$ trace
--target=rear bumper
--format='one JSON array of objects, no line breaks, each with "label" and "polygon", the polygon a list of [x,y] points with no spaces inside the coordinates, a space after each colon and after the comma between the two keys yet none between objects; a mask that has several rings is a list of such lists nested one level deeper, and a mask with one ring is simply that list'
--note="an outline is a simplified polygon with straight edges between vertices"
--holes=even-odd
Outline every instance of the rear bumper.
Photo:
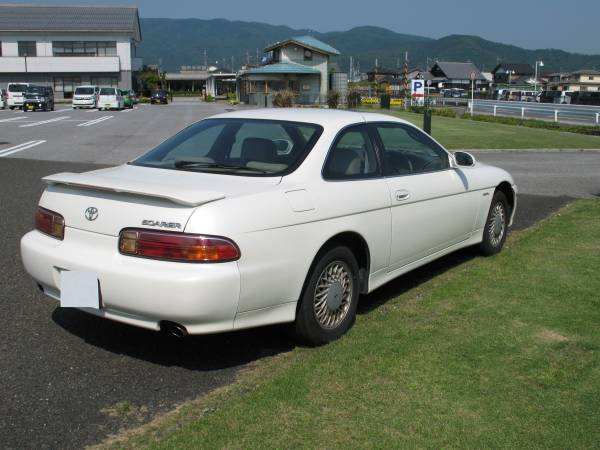
[{"label": "rear bumper", "polygon": [[75,98],[72,102],[72,106],[74,107],[89,108],[95,108],[96,106],[96,101],[92,99],[93,100],[75,100]]},{"label": "rear bumper", "polygon": [[7,100],[7,104],[9,107],[14,106],[22,106],[23,104],[23,98],[21,97],[18,97],[14,98],[8,98]]},{"label": "rear bumper", "polygon": [[92,271],[98,274],[102,303],[100,310],[82,308],[83,311],[114,320],[158,331],[163,320],[179,323],[186,327],[190,334],[211,333],[232,330],[237,309],[240,290],[240,278],[237,262],[217,264],[193,264],[168,262],[124,256],[117,251],[117,237],[88,232],[67,227],[64,241],[59,241],[34,230],[21,239],[21,255],[25,269],[43,289],[47,295],[56,299],[60,299],[60,271],[65,270],[79,270]]}]

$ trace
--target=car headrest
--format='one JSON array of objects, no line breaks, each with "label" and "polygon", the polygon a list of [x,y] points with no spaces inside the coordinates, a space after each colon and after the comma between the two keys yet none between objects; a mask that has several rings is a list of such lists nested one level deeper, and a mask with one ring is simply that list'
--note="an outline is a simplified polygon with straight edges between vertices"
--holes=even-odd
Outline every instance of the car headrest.
[{"label": "car headrest", "polygon": [[275,143],[270,139],[250,137],[252,138],[246,138],[243,142],[241,152],[241,158],[243,162],[254,161],[273,163],[277,161],[277,149]]},{"label": "car headrest", "polygon": [[362,173],[362,160],[358,154],[357,150],[344,147],[336,147],[328,164],[328,171],[333,174],[340,175],[358,175]]}]

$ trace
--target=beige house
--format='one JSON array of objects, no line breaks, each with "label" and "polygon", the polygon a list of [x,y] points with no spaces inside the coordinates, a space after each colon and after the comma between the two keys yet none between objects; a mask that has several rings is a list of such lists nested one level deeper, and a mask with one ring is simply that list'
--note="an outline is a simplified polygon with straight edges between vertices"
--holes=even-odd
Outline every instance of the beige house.
[{"label": "beige house", "polygon": [[551,74],[549,77],[548,86],[548,90],[553,90],[577,92],[577,91],[588,92],[596,92],[600,91],[600,71],[594,70],[581,70],[570,73],[560,74]]},{"label": "beige house", "polygon": [[242,103],[264,106],[270,105],[273,94],[282,89],[291,89],[296,95],[296,103],[301,104],[317,104],[326,102],[329,86],[329,58],[340,54],[338,50],[310,36],[301,36],[288,39],[266,47],[264,51],[267,55],[262,66],[245,68],[238,75],[239,96]]}]

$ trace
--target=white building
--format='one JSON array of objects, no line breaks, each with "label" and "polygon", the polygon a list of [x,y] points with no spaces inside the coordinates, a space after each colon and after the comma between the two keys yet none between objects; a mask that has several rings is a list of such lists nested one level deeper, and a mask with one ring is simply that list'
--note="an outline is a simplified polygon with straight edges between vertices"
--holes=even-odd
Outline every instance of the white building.
[{"label": "white building", "polygon": [[142,40],[137,7],[103,6],[47,6],[6,4],[0,6],[0,87],[5,87],[10,82],[27,82],[52,86],[58,98],[71,96],[75,86],[85,84],[116,87],[127,89],[132,87],[132,72],[142,69],[141,59],[136,57],[136,47]]}]

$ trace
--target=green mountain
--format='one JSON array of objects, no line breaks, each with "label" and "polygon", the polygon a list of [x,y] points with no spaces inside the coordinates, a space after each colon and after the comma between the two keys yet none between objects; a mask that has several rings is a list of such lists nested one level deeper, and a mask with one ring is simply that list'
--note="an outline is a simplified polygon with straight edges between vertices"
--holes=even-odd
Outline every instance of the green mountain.
[{"label": "green mountain", "polygon": [[208,64],[230,68],[232,64],[236,70],[244,62],[256,63],[258,50],[259,59],[263,56],[262,49],[267,45],[294,36],[309,34],[339,49],[342,55],[334,59],[344,71],[348,69],[350,55],[359,63],[362,73],[371,69],[377,60],[380,66],[395,67],[404,60],[404,54],[408,51],[410,67],[424,67],[436,60],[455,61],[471,61],[484,70],[491,70],[499,61],[514,62],[527,62],[533,65],[536,60],[543,59],[546,71],[565,71],[586,68],[600,68],[600,55],[584,55],[553,49],[529,50],[486,40],[476,36],[452,35],[436,39],[398,33],[384,28],[369,26],[356,27],[346,31],[321,33],[305,29],[301,30],[255,22],[233,21],[222,19],[203,20],[199,19],[165,19],[143,18],[141,22],[143,41],[138,50],[138,56],[144,57],[144,64],[160,64],[163,70],[176,71],[183,65],[203,65],[205,49]]}]

